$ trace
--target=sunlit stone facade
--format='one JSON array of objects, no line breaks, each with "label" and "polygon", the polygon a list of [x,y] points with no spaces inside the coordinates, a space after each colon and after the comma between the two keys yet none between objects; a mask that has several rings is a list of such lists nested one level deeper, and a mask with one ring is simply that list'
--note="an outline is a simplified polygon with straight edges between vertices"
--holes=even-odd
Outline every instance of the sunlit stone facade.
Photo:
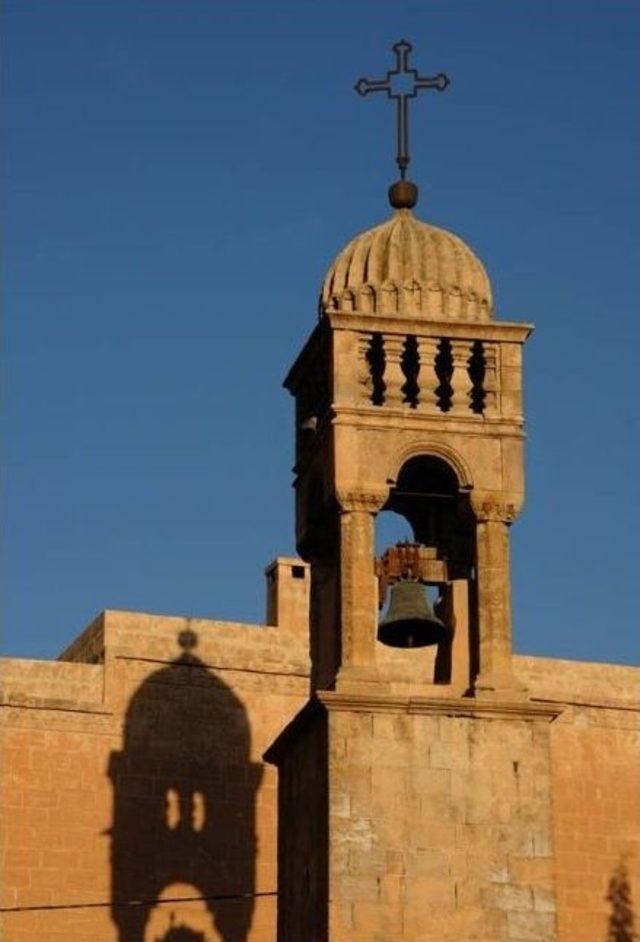
[{"label": "sunlit stone facade", "polygon": [[[522,349],[532,327],[495,318],[490,283],[482,265],[462,240],[399,209],[389,221],[357,237],[339,254],[323,285],[319,320],[285,381],[296,402],[296,557],[281,557],[268,567],[265,625],[249,625],[106,611],[55,661],[3,660],[3,937],[9,942],[203,942],[401,942],[606,942],[608,922],[624,920],[638,897],[638,673],[634,668],[513,655],[508,534],[524,503]],[[376,521],[387,511],[404,516],[418,545],[411,576],[438,594],[438,617],[446,630],[436,645],[391,647],[378,641],[380,604],[394,589],[375,553]]]}]

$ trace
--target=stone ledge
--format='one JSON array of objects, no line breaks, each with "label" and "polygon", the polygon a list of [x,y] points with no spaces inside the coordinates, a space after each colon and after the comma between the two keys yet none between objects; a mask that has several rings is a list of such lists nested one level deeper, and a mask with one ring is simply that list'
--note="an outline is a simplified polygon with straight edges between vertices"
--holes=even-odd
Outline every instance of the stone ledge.
[{"label": "stone ledge", "polygon": [[570,697],[565,699],[546,697],[531,697],[532,702],[548,704],[558,704],[564,707],[580,707],[594,709],[598,709],[615,710],[636,713],[640,714],[640,704],[630,704],[629,702],[621,700],[610,700],[594,698],[588,699],[574,699]]},{"label": "stone ledge", "polygon": [[441,698],[399,697],[370,694],[340,693],[333,691],[318,691],[288,724],[262,756],[265,761],[277,766],[291,743],[303,733],[318,719],[331,712],[386,713],[412,715],[428,715],[500,720],[537,720],[551,723],[563,712],[564,706],[521,701],[491,701],[468,698],[445,699]]},{"label": "stone ledge", "polygon": [[0,706],[10,708],[56,711],[102,715],[107,716],[113,715],[113,711],[104,709],[104,704],[56,698],[31,696],[17,693],[0,694]]},{"label": "stone ledge", "polygon": [[[273,676],[296,677],[308,680],[309,675],[308,671],[302,671],[291,668],[272,666],[268,665],[248,667],[234,665],[233,662],[221,663],[199,659],[199,663],[191,667],[196,670],[213,670],[228,673],[244,673]],[[146,663],[170,666],[190,666],[189,664],[181,665],[173,658],[155,658],[115,652],[113,656],[115,660],[129,661],[141,663]]]},{"label": "stone ledge", "polygon": [[332,691],[323,691],[316,694],[317,701],[328,711],[419,714],[431,714],[462,717],[477,717],[491,719],[541,719],[551,722],[563,712],[564,706],[560,704],[549,704],[524,700],[512,701],[494,701],[464,698],[397,697],[371,694],[339,693]]},{"label": "stone ledge", "polygon": [[431,427],[440,434],[458,432],[467,435],[487,435],[487,428],[503,437],[511,437],[519,440],[524,439],[522,416],[508,417],[497,416],[493,417],[471,414],[463,416],[457,415],[449,417],[439,412],[395,408],[386,406],[362,406],[357,407],[336,403],[331,408],[333,425],[354,426],[370,429],[378,429],[397,428],[397,421],[402,418],[402,430],[423,430]]},{"label": "stone ledge", "polygon": [[415,334],[419,336],[446,337],[524,343],[534,329],[533,324],[520,322],[494,320],[490,321],[436,320],[417,318],[413,316],[405,317],[394,315],[327,312],[326,316],[332,329],[337,330],[359,331],[367,333],[376,332],[399,334]]}]

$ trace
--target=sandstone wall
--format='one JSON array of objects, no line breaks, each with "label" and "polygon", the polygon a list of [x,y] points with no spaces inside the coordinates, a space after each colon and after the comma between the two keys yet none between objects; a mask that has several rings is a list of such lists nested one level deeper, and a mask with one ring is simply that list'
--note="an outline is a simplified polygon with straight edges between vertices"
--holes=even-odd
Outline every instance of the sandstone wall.
[{"label": "sandstone wall", "polygon": [[286,628],[240,625],[107,612],[65,656],[86,656],[104,663],[4,661],[2,779],[4,939],[8,942],[132,942],[162,938],[173,919],[203,933],[207,942],[226,935],[257,942],[274,938],[276,911],[276,771],[262,762],[262,752],[307,699],[308,669],[305,647]]},{"label": "sandstone wall", "polygon": [[[549,727],[552,716],[543,708],[519,710],[425,700],[321,694],[327,717],[308,722],[303,715],[275,748],[282,756],[282,771],[290,801],[313,801],[314,793],[297,797],[293,787],[300,765],[318,766],[321,756],[313,756],[313,734],[320,722],[328,722],[329,782],[329,884],[325,902],[330,914],[329,933],[304,936],[318,942],[381,942],[391,938],[411,942],[515,942],[522,939],[555,940]],[[294,942],[301,937],[290,930],[281,936],[282,942]],[[304,876],[298,875],[298,895],[302,897]],[[292,808],[288,817],[293,823],[297,814]]]},{"label": "sandstone wall", "polygon": [[326,717],[308,706],[300,715],[311,718],[303,735],[294,737],[286,752],[285,763],[279,767],[278,845],[278,942],[291,942],[302,939],[317,942],[327,938],[327,924],[329,808],[328,752],[329,744]]},{"label": "sandstone wall", "polygon": [[551,659],[516,657],[516,668],[535,696],[547,702],[555,701],[565,706],[561,715],[551,726],[551,744],[555,856],[559,942],[605,942],[609,926],[619,919],[627,934],[612,937],[632,940],[631,920],[622,913],[627,898],[634,913],[636,934],[640,931],[640,671],[632,667]]},{"label": "sandstone wall", "polygon": [[[267,942],[276,936],[276,770],[262,762],[262,754],[308,699],[308,656],[301,626],[264,627],[107,612],[65,654],[65,661],[3,660],[2,841],[4,941],[15,942],[111,942],[128,937],[131,911],[145,912],[144,939],[162,937],[172,914],[210,940],[220,938],[221,926],[234,921],[243,942]],[[330,752],[345,791],[360,809],[367,778],[355,768],[374,740],[383,743],[372,799],[383,833],[393,812],[402,823],[382,874],[379,860],[365,848],[367,833],[354,830],[351,863],[346,863],[345,842],[334,842],[332,867],[354,867],[343,876],[355,894],[365,894],[346,916],[362,935],[375,917],[373,893],[381,894],[390,915],[407,881],[400,866],[413,867],[410,892],[417,896],[414,920],[448,916],[438,926],[462,932],[464,925],[517,926],[521,939],[539,942],[542,922],[557,919],[559,942],[605,942],[608,922],[628,892],[633,908],[639,909],[638,834],[640,779],[638,740],[638,671],[630,668],[517,656],[516,667],[538,703],[562,710],[548,726],[554,859],[530,857],[507,849],[526,825],[512,827],[513,804],[516,782],[513,761],[528,795],[546,774],[542,753],[536,753],[534,777],[523,775],[521,725],[513,719],[495,736],[496,721],[448,717],[344,716]],[[478,880],[494,846],[509,858],[509,881]],[[477,794],[467,785],[471,724],[475,724],[473,760]],[[403,806],[405,792],[418,778],[424,780],[414,804]],[[350,807],[334,792],[331,815],[348,816]],[[202,896],[236,895],[248,884],[251,898],[202,901]],[[445,856],[453,877],[445,887],[437,873]],[[555,875],[556,914],[548,891],[550,865]],[[423,740],[432,725],[428,753],[408,745]],[[195,649],[183,636],[184,630],[198,635]],[[430,841],[426,858],[420,848],[421,834]],[[407,725],[420,720],[421,728],[410,736]],[[208,823],[224,836],[221,846]],[[450,820],[464,809],[464,822]]]}]

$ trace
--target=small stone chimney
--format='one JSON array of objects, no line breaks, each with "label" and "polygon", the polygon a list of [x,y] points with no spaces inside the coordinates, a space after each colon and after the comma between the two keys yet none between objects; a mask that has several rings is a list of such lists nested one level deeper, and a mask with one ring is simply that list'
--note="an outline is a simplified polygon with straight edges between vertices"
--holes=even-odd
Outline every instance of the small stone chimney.
[{"label": "small stone chimney", "polygon": [[278,557],[264,569],[267,585],[266,608],[266,624],[291,630],[303,640],[308,640],[309,626],[310,565],[296,557]]}]

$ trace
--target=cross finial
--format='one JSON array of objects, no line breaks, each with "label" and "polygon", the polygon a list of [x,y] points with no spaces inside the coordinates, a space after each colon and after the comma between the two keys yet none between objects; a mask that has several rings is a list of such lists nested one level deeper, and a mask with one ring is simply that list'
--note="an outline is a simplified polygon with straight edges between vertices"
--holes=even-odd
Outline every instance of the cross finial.
[{"label": "cross finial", "polygon": [[408,115],[409,100],[417,97],[418,92],[427,89],[435,89],[443,92],[449,84],[449,79],[443,72],[431,77],[421,77],[417,70],[409,67],[408,58],[412,48],[411,44],[405,40],[401,40],[392,47],[396,57],[396,67],[388,71],[385,79],[371,80],[364,78],[359,79],[354,88],[362,97],[372,92],[386,91],[388,98],[396,100],[397,144],[396,162],[399,168],[402,185],[395,185],[403,192],[413,188],[415,196],[409,205],[414,205],[417,198],[417,191],[412,185],[405,181],[406,171],[410,161],[409,150]]}]

